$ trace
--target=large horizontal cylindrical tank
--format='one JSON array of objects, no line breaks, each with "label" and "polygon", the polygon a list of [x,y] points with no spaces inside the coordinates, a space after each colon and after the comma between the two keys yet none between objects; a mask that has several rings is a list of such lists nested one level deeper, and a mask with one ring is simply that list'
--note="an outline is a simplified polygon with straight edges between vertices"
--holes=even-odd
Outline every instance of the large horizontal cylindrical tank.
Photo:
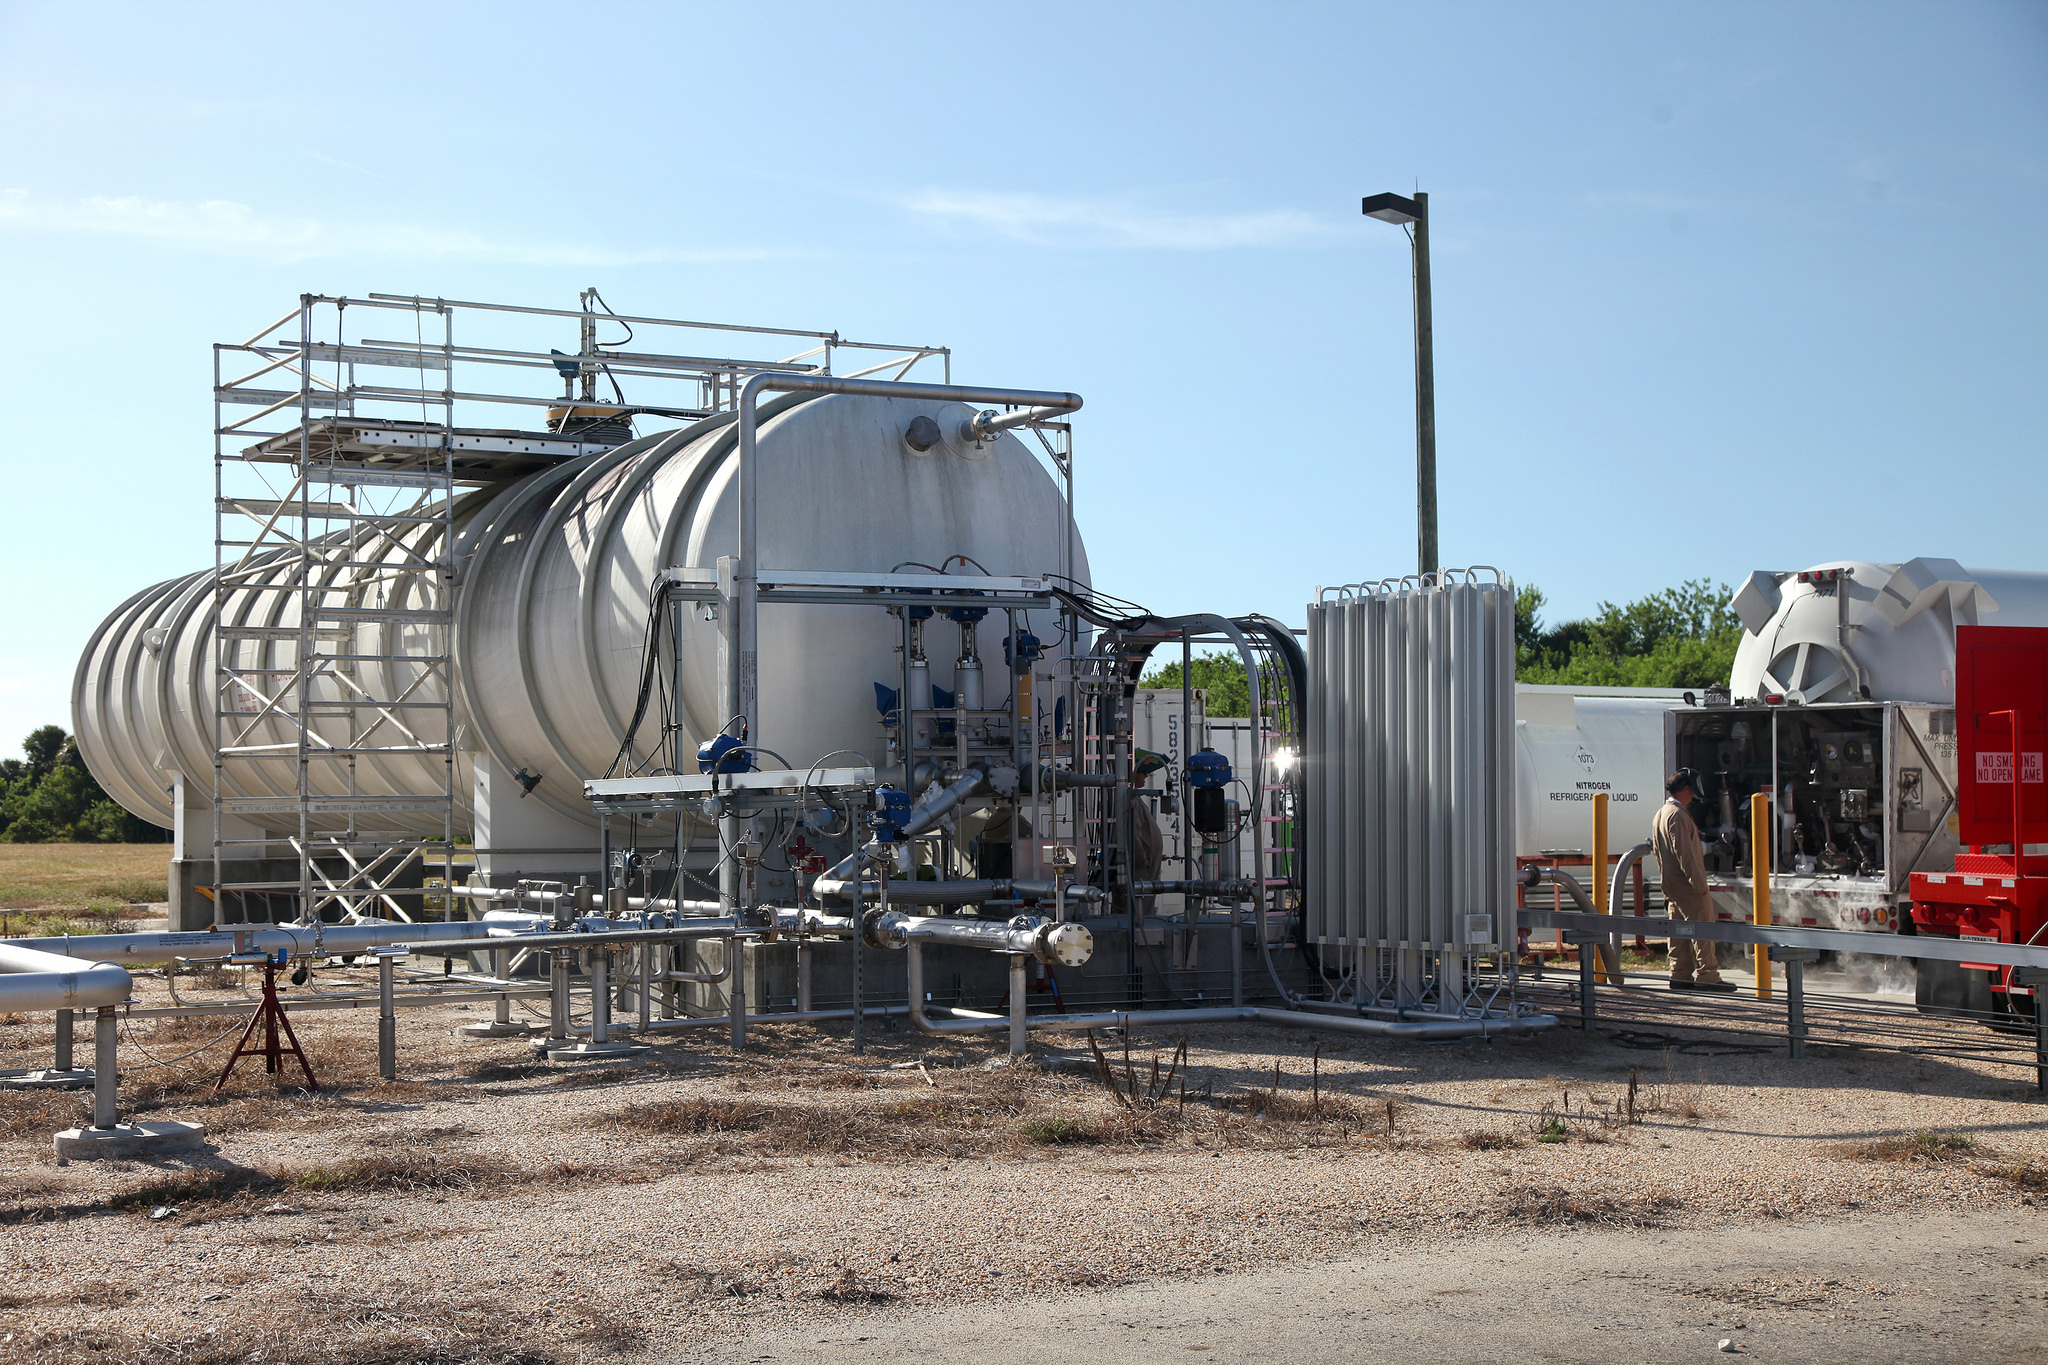
[{"label": "large horizontal cylindrical tank", "polygon": [[1771,695],[1806,704],[1860,699],[1952,703],[1954,694],[1955,628],[1959,625],[2048,626],[2048,573],[1966,569],[1954,560],[1923,558],[1899,564],[1835,560],[1798,573],[1761,571],[1751,574],[1731,602],[1745,626],[1729,681],[1732,695],[1741,701]]},{"label": "large horizontal cylindrical tank", "polygon": [[[579,784],[610,769],[634,713],[642,677],[651,593],[663,569],[710,566],[736,550],[738,485],[733,418],[726,414],[461,497],[450,551],[406,531],[380,552],[391,568],[331,571],[324,605],[402,605],[422,597],[421,562],[453,572],[453,624],[355,626],[353,653],[383,656],[363,693],[435,701],[448,694],[438,670],[404,660],[441,652],[427,631],[451,630],[456,800],[465,826],[476,758],[541,777],[528,799],[579,822],[592,823]],[[1023,443],[1007,432],[965,451],[948,442],[919,454],[902,437],[913,417],[942,415],[934,402],[836,395],[763,404],[758,449],[760,563],[764,569],[885,573],[909,563],[960,568],[959,555],[993,575],[1058,571],[1070,525],[1060,489]],[[86,764],[124,807],[168,825],[174,776],[211,790],[213,754],[211,571],[153,586],[116,609],[91,640],[74,679],[74,722]],[[879,740],[874,685],[901,679],[900,627],[881,607],[767,604],[760,610],[760,710],[751,737],[801,768],[839,748],[874,753]],[[682,612],[675,657],[664,640],[658,668],[680,688],[674,703],[685,755],[718,731],[718,623],[695,610]],[[296,628],[299,611],[287,564],[258,565],[225,602],[229,622]],[[439,757],[408,755],[356,761],[355,792],[405,794],[441,791]],[[291,795],[297,776],[292,762],[229,760],[222,783],[228,796]],[[249,727],[243,742],[297,745],[289,704],[265,715],[264,702],[231,688],[230,721]],[[236,641],[242,669],[290,676],[295,640]],[[335,760],[309,766],[316,796],[349,791],[347,764]],[[418,710],[407,722],[424,741],[441,742],[436,710]],[[934,640],[933,681],[945,685],[955,649]],[[1070,574],[1086,583],[1086,559],[1076,537]],[[348,687],[331,676],[317,684],[316,702]],[[651,719],[635,741],[642,756],[659,736]],[[983,645],[1000,656],[1000,617]]]},{"label": "large horizontal cylindrical tank", "polygon": [[1664,715],[1672,706],[1683,705],[1681,692],[1646,689],[1596,689],[1613,695],[1593,695],[1568,688],[1525,685],[1517,687],[1516,854],[1524,857],[1563,852],[1590,853],[1593,799],[1602,792],[1609,797],[1608,852],[1616,855],[1649,838],[1650,822],[1664,798]]}]

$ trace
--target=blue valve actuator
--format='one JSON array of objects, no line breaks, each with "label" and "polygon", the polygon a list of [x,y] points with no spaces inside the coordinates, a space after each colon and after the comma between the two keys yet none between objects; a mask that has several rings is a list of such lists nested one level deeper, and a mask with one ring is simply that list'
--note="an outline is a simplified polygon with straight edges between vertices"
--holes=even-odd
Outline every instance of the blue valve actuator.
[{"label": "blue valve actuator", "polygon": [[743,747],[742,740],[727,734],[719,734],[700,746],[697,754],[700,772],[706,774],[715,773],[726,774],[755,771],[753,750]]},{"label": "blue valve actuator", "polygon": [[909,818],[912,804],[910,794],[890,786],[881,786],[874,793],[875,809],[870,818],[870,826],[879,843],[900,843],[904,837],[902,828]]},{"label": "blue valve actuator", "polygon": [[1215,750],[1206,747],[1188,756],[1186,763],[1187,778],[1191,786],[1198,788],[1219,788],[1227,786],[1232,781],[1232,772],[1228,758]]}]

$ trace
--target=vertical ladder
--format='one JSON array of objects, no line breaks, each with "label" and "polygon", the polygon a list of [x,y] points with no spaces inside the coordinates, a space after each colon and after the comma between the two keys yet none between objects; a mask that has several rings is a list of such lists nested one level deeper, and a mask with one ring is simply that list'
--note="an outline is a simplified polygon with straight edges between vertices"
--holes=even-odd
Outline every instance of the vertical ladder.
[{"label": "vertical ladder", "polygon": [[[456,804],[450,643],[454,478],[453,349],[449,310],[434,301],[411,302],[420,383],[408,390],[376,389],[380,400],[397,391],[418,403],[420,419],[388,424],[414,455],[400,465],[371,467],[349,447],[339,422],[357,411],[357,365],[368,353],[347,345],[348,301],[304,296],[297,311],[297,338],[266,340],[283,322],[238,347],[216,347],[216,572],[214,588],[214,892],[218,918],[248,920],[259,901],[268,919],[282,896],[295,901],[300,921],[317,924],[358,915],[412,919],[426,896],[401,884],[437,854],[443,883],[451,881]],[[227,409],[252,401],[245,386],[221,383],[222,363],[255,359],[267,370],[295,375],[299,387],[253,417],[230,421]],[[287,844],[297,864],[296,878],[240,873],[230,864],[269,859]],[[297,424],[289,434],[252,432],[256,419],[295,409]],[[236,448],[243,436],[295,437]],[[430,317],[440,335],[434,344],[423,336]],[[391,366],[388,352],[367,363]],[[392,304],[374,310],[388,323]]]}]

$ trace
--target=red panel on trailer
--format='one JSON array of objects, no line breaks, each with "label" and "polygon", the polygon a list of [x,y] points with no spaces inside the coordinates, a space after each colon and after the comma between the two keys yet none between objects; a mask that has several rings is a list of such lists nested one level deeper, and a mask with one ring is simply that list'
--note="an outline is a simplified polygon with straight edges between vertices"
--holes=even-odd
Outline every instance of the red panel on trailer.
[{"label": "red panel on trailer", "polygon": [[[1962,626],[1957,629],[1956,701],[1959,840],[1966,845],[2008,844],[2015,839],[2015,799],[2019,805],[2022,844],[2048,843],[2048,668],[2048,628]],[[2006,711],[2017,714],[2017,738],[2012,717]]]}]

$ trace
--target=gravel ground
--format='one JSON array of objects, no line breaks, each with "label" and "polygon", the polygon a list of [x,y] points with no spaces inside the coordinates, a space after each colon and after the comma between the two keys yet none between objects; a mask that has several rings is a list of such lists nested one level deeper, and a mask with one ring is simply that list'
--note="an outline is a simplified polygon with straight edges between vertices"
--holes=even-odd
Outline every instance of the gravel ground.
[{"label": "gravel ground", "polygon": [[[0,1357],[27,1360],[581,1360],[670,1356],[713,1330],[725,1336],[891,1320],[946,1306],[1297,1266],[1521,1231],[1756,1229],[1929,1210],[2028,1217],[2048,1191],[2048,1116],[2026,1073],[1969,1062],[1823,1049],[1795,1064],[1764,1034],[1756,1052],[1622,1047],[1602,1032],[1424,1046],[1215,1025],[1189,1031],[1187,1061],[1170,1077],[1178,1035],[1155,1029],[1109,1055],[1122,1098],[1102,1085],[1084,1039],[1063,1039],[1010,1066],[997,1042],[925,1038],[898,1024],[856,1057],[843,1028],[765,1027],[740,1056],[711,1028],[664,1041],[638,1066],[535,1064],[523,1041],[460,1041],[454,1026],[488,1018],[488,1005],[402,1012],[399,1082],[376,1080],[374,1010],[303,1013],[294,1020],[328,1089],[309,1096],[244,1062],[221,1097],[210,1093],[226,1045],[165,1067],[144,1063],[204,1046],[225,1024],[139,1023],[122,1039],[124,1112],[206,1122],[213,1148],[188,1160],[56,1164],[48,1138],[84,1108],[78,1095],[0,1095],[0,1144],[10,1176],[0,1207]],[[48,1017],[0,1025],[0,1065],[38,1065],[50,1044]],[[332,990],[368,974],[326,972],[315,988]],[[181,996],[223,999],[181,979]]]}]

